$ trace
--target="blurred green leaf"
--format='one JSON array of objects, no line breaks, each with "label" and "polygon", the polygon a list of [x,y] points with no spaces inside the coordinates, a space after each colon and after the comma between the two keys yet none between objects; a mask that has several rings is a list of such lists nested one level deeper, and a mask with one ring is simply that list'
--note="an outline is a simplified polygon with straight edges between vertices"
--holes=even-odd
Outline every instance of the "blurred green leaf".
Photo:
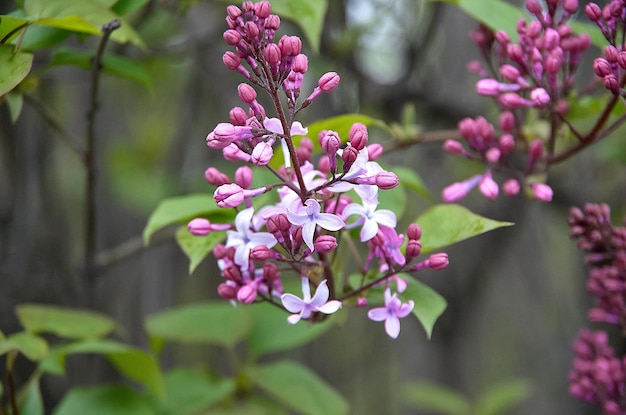
[{"label": "blurred green leaf", "polygon": [[434,201],[432,196],[427,188],[424,183],[420,175],[414,170],[410,168],[406,167],[399,166],[395,166],[389,169],[396,174],[400,180],[400,183],[403,187],[414,191],[428,201],[428,202],[433,203]]},{"label": "blurred green leaf", "polygon": [[223,241],[226,237],[226,232],[213,232],[205,236],[195,236],[190,233],[186,226],[181,226],[176,233],[176,240],[179,245],[189,260],[189,274],[192,274],[200,263],[211,253],[215,246]]},{"label": "blurred green leaf", "polygon": [[33,51],[48,48],[58,44],[68,39],[73,33],[66,30],[50,27],[30,25],[21,42],[20,49],[26,51]]},{"label": "blurred green leaf", "polygon": [[98,35],[101,35],[101,30],[83,18],[77,15],[67,15],[62,17],[42,17],[37,19],[32,23],[35,25],[43,26],[66,30],[74,32]]},{"label": "blurred green leaf", "polygon": [[503,382],[491,388],[484,393],[479,400],[476,406],[475,413],[486,415],[502,415],[511,413],[514,407],[519,405],[530,396],[532,387],[528,381],[518,379]]},{"label": "blurred green leaf", "polygon": [[177,368],[166,374],[165,379],[166,396],[165,400],[156,404],[159,410],[158,413],[164,415],[196,415],[200,413],[208,413],[207,409],[231,395],[235,392],[235,382],[231,379],[212,379],[205,370],[195,369]]},{"label": "blurred green leaf", "polygon": [[5,99],[9,110],[11,121],[14,124],[20,116],[23,105],[23,95],[21,92],[11,91],[5,95]]},{"label": "blurred green leaf", "polygon": [[0,340],[0,356],[11,351],[17,351],[26,356],[29,360],[36,361],[44,359],[48,355],[49,351],[48,343],[42,338],[31,333],[25,332],[20,332],[9,335],[7,338]]},{"label": "blurred green leaf", "polygon": [[415,304],[412,312],[418,319],[424,328],[428,337],[431,338],[433,327],[437,320],[445,310],[447,306],[446,300],[439,294],[431,288],[417,280],[409,274],[399,274],[408,284],[406,290],[397,295],[404,301],[413,300]]},{"label": "blurred green leaf", "polygon": [[[18,395],[18,407],[19,405],[21,415],[44,415],[44,406],[39,383],[39,376],[35,376],[21,389]],[[0,390],[0,397],[2,394]]]},{"label": "blurred green leaf", "polygon": [[118,0],[112,8],[112,11],[121,16],[124,16],[133,12],[139,9],[145,5],[150,1],[148,0]]},{"label": "blurred green leaf", "polygon": [[[134,81],[144,86],[151,92],[153,91],[152,79],[149,72],[141,63],[123,56],[105,53],[102,58],[102,64],[103,72],[107,74]],[[75,49],[67,46],[63,46],[54,51],[50,66],[71,65],[79,67],[86,70],[90,70],[92,66],[92,62],[94,53],[91,51]]]},{"label": "blurred green leaf", "polygon": [[159,204],[149,217],[147,224],[143,232],[143,239],[145,244],[148,244],[151,236],[157,231],[167,226],[174,224],[183,224],[196,217],[204,217],[218,220],[224,222],[235,217],[233,209],[223,209],[218,207],[213,197],[208,194],[193,194],[185,196],[175,197],[163,200]]},{"label": "blurred green leaf", "polygon": [[247,339],[247,343],[250,353],[255,357],[274,352],[289,350],[303,345],[318,337],[329,329],[332,324],[328,321],[314,325],[300,324],[292,325],[287,323],[287,313],[269,304],[264,303],[254,305],[254,321],[251,332]]},{"label": "blurred green leaf", "polygon": [[6,43],[17,36],[20,31],[16,29],[18,29],[21,27],[25,27],[29,24],[29,20],[21,17],[1,15],[0,18],[0,42]]},{"label": "blurred green leaf", "polygon": [[64,0],[24,0],[24,9],[28,16],[37,20],[53,18],[57,19],[77,16],[85,20],[98,29],[98,34],[103,25],[113,20],[118,19],[121,23],[121,27],[111,34],[111,39],[117,42],[124,43],[131,43],[143,49],[147,48],[146,47],[141,37],[137,34],[129,23],[119,16],[97,1],[93,0],[84,0],[71,2]]},{"label": "blurred green leaf", "polygon": [[415,220],[415,223],[419,224],[422,230],[422,235],[421,239],[422,247],[422,253],[430,252],[501,227],[512,226],[514,223],[493,220],[481,216],[474,213],[462,206],[454,204],[440,204],[432,207]]},{"label": "blurred green leaf", "polygon": [[113,331],[116,327],[116,323],[112,319],[105,315],[89,311],[67,308],[57,306],[33,304],[24,304],[16,306],[16,312],[19,320],[26,330],[35,333],[43,332],[52,333],[60,337],[75,338],[83,338],[98,337],[106,335]]},{"label": "blurred green leaf", "polygon": [[327,0],[300,0],[296,1],[288,0],[271,0],[272,12],[279,15],[281,18],[285,18],[291,20],[299,26],[310,44],[312,49],[317,53],[319,52],[322,31],[326,12],[328,5]]},{"label": "blurred green leaf", "polygon": [[248,373],[251,379],[258,387],[277,399],[296,412],[309,415],[336,415],[348,413],[348,403],[341,395],[317,375],[298,363],[287,360],[282,360],[251,368]]},{"label": "blurred green leaf", "polygon": [[30,53],[14,51],[14,46],[6,44],[0,44],[0,97],[6,94],[15,88],[30,72],[33,60],[33,55]]},{"label": "blurred green leaf", "polygon": [[86,387],[76,387],[71,389],[65,396],[53,412],[53,415],[76,415],[80,414],[99,415],[125,414],[140,415],[154,415],[154,411],[151,408],[146,398],[128,387],[119,385],[112,385],[108,386]]},{"label": "blurred green leaf", "polygon": [[[405,211],[407,206],[407,200],[406,191],[403,186],[396,186],[395,188],[387,190],[380,190],[378,193],[379,206],[378,204],[377,210],[383,209],[387,209],[393,211],[397,218],[401,218]],[[396,171],[393,169],[387,169],[395,172]]]},{"label": "blurred green leaf", "polygon": [[[461,393],[446,387],[427,381],[418,381],[406,385],[404,389],[403,400],[411,407],[423,410],[432,411],[438,414],[451,415],[467,415],[471,413],[471,404]],[[477,414],[486,415],[478,411]]]},{"label": "blurred green leaf", "polygon": [[146,329],[150,337],[155,337],[174,342],[197,344],[213,344],[231,348],[249,333],[252,325],[252,318],[249,310],[243,307],[236,308],[229,304],[221,303],[198,303],[172,308],[150,316],[146,320]]},{"label": "blurred green leaf", "polygon": [[432,1],[440,1],[454,4],[476,20],[493,30],[502,30],[506,31],[512,40],[517,39],[517,33],[516,29],[519,19],[527,20],[529,16],[525,14],[521,8],[512,5],[500,0],[429,0]]}]

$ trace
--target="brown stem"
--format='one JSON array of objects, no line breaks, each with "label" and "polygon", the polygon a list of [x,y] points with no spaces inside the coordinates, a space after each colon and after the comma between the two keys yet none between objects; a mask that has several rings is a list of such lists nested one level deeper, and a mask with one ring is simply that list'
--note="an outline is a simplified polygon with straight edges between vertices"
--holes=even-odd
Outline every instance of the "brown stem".
[{"label": "brown stem", "polygon": [[12,415],[19,415],[19,411],[16,398],[16,391],[14,378],[13,373],[13,368],[15,359],[17,355],[17,351],[11,350],[7,355],[7,386],[10,403],[12,410]]}]

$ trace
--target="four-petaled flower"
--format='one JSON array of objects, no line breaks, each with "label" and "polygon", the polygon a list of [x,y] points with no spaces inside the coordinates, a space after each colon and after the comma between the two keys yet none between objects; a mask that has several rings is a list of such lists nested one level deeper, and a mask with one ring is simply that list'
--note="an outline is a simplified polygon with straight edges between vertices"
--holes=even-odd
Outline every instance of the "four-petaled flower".
[{"label": "four-petaled flower", "polygon": [[379,202],[375,201],[363,200],[363,204],[353,203],[346,206],[342,214],[346,218],[354,214],[362,216],[358,223],[363,223],[363,224],[360,234],[361,243],[367,241],[373,238],[378,232],[379,228],[379,224],[394,228],[396,225],[396,217],[394,212],[386,209],[376,210]]},{"label": "four-petaled flower", "polygon": [[336,231],[344,227],[345,223],[339,216],[329,213],[321,213],[321,207],[318,201],[314,199],[309,199],[304,202],[305,207],[302,212],[297,213],[290,210],[287,212],[289,221],[294,225],[300,225],[303,227],[302,232],[302,236],[305,243],[313,253],[315,248],[313,239],[317,225],[329,231]]},{"label": "four-petaled flower", "polygon": [[385,291],[385,305],[386,306],[372,309],[368,312],[368,316],[371,320],[378,321],[385,321],[385,329],[388,335],[392,338],[397,338],[400,332],[400,325],[399,318],[403,318],[410,314],[414,307],[414,303],[411,299],[408,303],[402,303],[395,293],[391,296],[391,292],[388,287]]},{"label": "four-petaled flower", "polygon": [[255,247],[260,245],[264,245],[271,249],[277,242],[276,238],[271,233],[265,232],[256,232],[251,229],[251,224],[254,212],[254,208],[248,208],[238,213],[235,220],[236,231],[230,230],[226,232],[228,237],[226,245],[228,247],[235,246],[236,248],[234,259],[235,264],[244,267],[248,266],[250,250]]},{"label": "four-petaled flower", "polygon": [[313,312],[320,312],[326,314],[331,314],[337,311],[341,308],[341,302],[336,300],[328,301],[329,295],[329,291],[326,280],[322,281],[318,286],[313,297],[311,298],[309,279],[306,277],[302,277],[302,287],[303,297],[302,299],[290,293],[286,293],[281,296],[281,300],[285,309],[294,314],[288,317],[288,323],[295,324],[302,319],[306,319],[310,317]]}]

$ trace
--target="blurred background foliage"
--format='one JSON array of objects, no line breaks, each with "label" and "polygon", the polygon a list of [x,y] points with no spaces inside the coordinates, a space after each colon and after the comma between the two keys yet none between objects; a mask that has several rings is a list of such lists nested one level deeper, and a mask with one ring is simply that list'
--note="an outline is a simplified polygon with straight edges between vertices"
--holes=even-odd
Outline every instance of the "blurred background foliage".
[{"label": "blurred background foliage", "polygon": [[[140,236],[150,213],[164,197],[210,191],[202,172],[211,164],[229,170],[204,144],[205,135],[239,103],[234,89],[241,79],[222,65],[225,2],[190,0],[108,1],[135,31],[127,33],[132,43],[108,43],[115,72],[103,72],[95,132],[97,274],[91,279],[83,278],[85,170],[75,147],[84,147],[90,98],[89,60],[98,46],[98,37],[55,32],[60,44],[37,44],[59,28],[31,27],[23,46],[36,49],[31,74],[15,91],[24,97],[19,118],[7,95],[0,111],[0,328],[6,335],[22,330],[14,309],[18,304],[34,302],[98,310],[118,322],[117,339],[140,348],[149,347],[144,322],[147,316],[173,306],[216,298],[217,270],[208,260],[188,276],[188,263],[168,230],[158,233],[146,249]],[[350,403],[350,413],[437,414],[566,414],[594,413],[568,396],[567,377],[572,357],[569,344],[585,321],[587,301],[583,260],[568,237],[567,208],[589,201],[610,203],[617,224],[624,218],[624,146],[611,137],[553,171],[548,183],[556,190],[553,203],[540,204],[519,198],[488,202],[473,194],[463,202],[476,213],[517,224],[448,248],[451,264],[444,272],[424,272],[423,280],[447,298],[448,307],[428,341],[417,321],[404,323],[400,339],[392,341],[359,310],[348,310],[350,318],[327,329],[315,342],[294,350],[272,352],[272,358],[292,358],[312,368]],[[351,112],[373,116],[406,133],[454,129],[459,118],[489,113],[489,102],[473,92],[475,79],[464,70],[467,62],[478,57],[466,33],[477,24],[453,4],[415,0],[348,0],[327,2],[319,38],[292,19],[283,19],[280,34],[301,34],[309,60],[309,90],[317,75],[332,70],[342,75],[340,87],[301,114],[305,126],[318,119]],[[445,155],[436,141],[390,152],[384,162],[417,170],[437,201],[439,190],[476,167]],[[69,387],[103,384],[120,378],[113,361],[88,355],[73,355],[67,360],[66,377],[44,375],[40,388],[49,413]],[[193,344],[164,348],[163,367],[208,365],[214,374],[229,372],[222,347]],[[23,386],[34,367],[26,358],[15,360],[16,383]],[[430,203],[417,195],[406,203],[411,210],[424,211]],[[1,15],[23,6],[22,2],[1,1]],[[220,391],[190,373],[171,374],[190,378],[209,390]],[[384,142],[386,130],[375,130],[371,133]],[[125,396],[129,389],[100,391]]]}]

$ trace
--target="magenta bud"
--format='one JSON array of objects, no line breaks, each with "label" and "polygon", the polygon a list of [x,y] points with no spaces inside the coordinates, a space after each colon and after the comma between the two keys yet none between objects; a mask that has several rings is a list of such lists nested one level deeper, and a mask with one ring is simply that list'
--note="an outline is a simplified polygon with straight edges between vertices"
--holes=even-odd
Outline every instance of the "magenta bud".
[{"label": "magenta bud", "polygon": [[550,186],[542,183],[531,183],[530,188],[534,197],[538,200],[546,202],[551,202],[553,195],[553,191]]},{"label": "magenta bud", "polygon": [[335,237],[331,235],[321,235],[315,240],[314,245],[315,251],[324,254],[328,253],[336,249],[338,245],[337,241]]},{"label": "magenta bud", "polygon": [[235,175],[235,183],[243,189],[247,189],[251,186],[253,178],[253,174],[251,168],[248,166],[241,166],[236,170]]},{"label": "magenta bud", "polygon": [[501,154],[507,154],[511,152],[515,149],[515,140],[512,134],[504,134],[499,138],[498,142],[498,146],[500,150]]},{"label": "magenta bud", "polygon": [[341,156],[344,163],[343,169],[344,173],[346,173],[354,163],[356,160],[358,156],[358,152],[355,148],[350,145],[348,145],[343,151]]},{"label": "magenta bud", "polygon": [[475,137],[477,134],[477,130],[476,123],[473,119],[469,118],[463,118],[458,124],[458,129],[460,133],[463,137],[467,139]]},{"label": "magenta bud", "polygon": [[243,189],[239,185],[235,184],[225,184],[218,187],[214,193],[214,198],[218,206],[222,208],[230,208],[235,207],[241,204],[244,200],[244,196]]},{"label": "magenta bud", "polygon": [[306,73],[308,69],[308,60],[307,56],[303,54],[298,54],[294,59],[293,64],[291,69],[295,72],[302,74]]},{"label": "magenta bud", "polygon": [[520,45],[514,44],[508,44],[506,48],[506,53],[509,58],[513,61],[516,62],[520,62],[524,61],[524,54],[523,50]]},{"label": "magenta bud", "polygon": [[399,179],[395,173],[383,171],[379,173],[375,176],[376,181],[376,185],[382,190],[387,190],[395,188],[399,183]]},{"label": "magenta bud", "polygon": [[609,90],[615,94],[618,94],[620,88],[619,83],[616,76],[612,74],[610,74],[604,77],[604,84],[605,88]]},{"label": "magenta bud", "polygon": [[210,221],[204,218],[195,218],[188,222],[188,229],[191,234],[198,236],[204,236],[209,234],[212,230]]},{"label": "magenta bud", "polygon": [[544,148],[543,143],[540,138],[539,140],[538,138],[532,141],[529,147],[529,154],[532,159],[536,160],[542,157]]},{"label": "magenta bud", "polygon": [[448,139],[444,141],[443,146],[444,151],[445,151],[450,154],[465,154],[465,150],[463,146],[460,142],[450,139]]},{"label": "magenta bud", "polygon": [[212,252],[216,259],[221,259],[225,258],[228,254],[229,250],[223,244],[219,244],[214,247],[214,248]]},{"label": "magenta bud", "polygon": [[284,232],[290,230],[291,224],[288,219],[287,215],[281,213],[273,216],[269,217],[266,224],[268,232],[273,233],[280,232]]},{"label": "magenta bud", "polygon": [[351,145],[360,151],[367,145],[368,141],[368,132],[367,127],[363,124],[359,122],[353,124],[350,130],[348,135]]},{"label": "magenta bud", "polygon": [[227,8],[227,14],[230,18],[235,19],[236,19],[242,15],[242,12],[240,8],[234,5],[229,5]]},{"label": "magenta bud", "polygon": [[489,148],[485,153],[485,157],[489,162],[494,164],[499,162],[501,156],[501,152],[499,148],[495,147],[491,147],[493,148]]},{"label": "magenta bud", "polygon": [[319,140],[322,148],[325,153],[331,157],[334,157],[337,151],[341,147],[341,142],[337,132],[330,130],[325,130],[321,136]]},{"label": "magenta bud", "polygon": [[611,63],[616,63],[618,59],[619,53],[619,52],[616,47],[615,47],[611,45],[607,45],[605,48],[604,53],[606,60]]},{"label": "magenta bud", "polygon": [[235,30],[233,29],[229,29],[224,32],[223,37],[227,44],[231,45],[232,46],[236,46],[241,40],[241,34]]},{"label": "magenta bud", "polygon": [[513,130],[515,126],[515,117],[513,113],[509,111],[505,111],[500,114],[499,119],[499,125],[502,130],[506,132],[509,132]]},{"label": "magenta bud", "polygon": [[421,228],[418,224],[414,223],[412,223],[408,226],[407,231],[407,237],[411,240],[418,240],[421,238],[421,234],[422,234]]},{"label": "magenta bud", "polygon": [[493,179],[490,172],[486,172],[479,185],[479,189],[482,194],[489,199],[493,200],[497,197],[499,192],[499,188],[497,184]]},{"label": "magenta bud", "polygon": [[263,278],[269,283],[271,283],[277,280],[279,280],[280,276],[280,272],[277,266],[272,262],[268,262],[263,265]]},{"label": "magenta bud", "polygon": [[231,51],[229,51],[224,53],[223,58],[223,62],[226,67],[231,70],[237,70],[238,68],[241,64],[241,59],[238,55]]},{"label": "magenta bud", "polygon": [[409,261],[414,258],[415,258],[420,255],[422,246],[420,241],[412,239],[410,239],[407,244],[406,253],[406,257],[407,261]]},{"label": "magenta bud", "polygon": [[256,16],[263,19],[267,18],[270,15],[271,11],[271,5],[269,1],[265,0],[264,0],[254,4],[254,11]]},{"label": "magenta bud", "polygon": [[602,11],[598,5],[594,3],[588,3],[585,7],[585,12],[587,16],[590,20],[595,22],[599,20],[602,16]]},{"label": "magenta bud", "polygon": [[606,59],[602,58],[596,58],[593,63],[593,67],[594,71],[599,77],[603,77],[612,73],[612,69],[611,65]]},{"label": "magenta bud", "polygon": [[253,303],[256,299],[258,294],[257,292],[257,288],[254,283],[253,283],[242,286],[237,293],[237,300],[245,304],[249,304]]},{"label": "magenta bud", "polygon": [[626,69],[626,51],[623,50],[619,52],[617,61],[619,66],[623,69]]},{"label": "magenta bud", "polygon": [[530,13],[535,15],[541,13],[542,9],[540,4],[538,0],[526,0],[525,6]]},{"label": "magenta bud", "polygon": [[472,188],[468,188],[465,183],[461,182],[457,182],[448,186],[442,190],[442,200],[447,203],[452,203],[460,200],[466,196]]},{"label": "magenta bud", "polygon": [[257,245],[250,250],[250,258],[254,260],[260,261],[264,261],[272,257],[272,252],[267,246],[263,245]]},{"label": "magenta bud", "polygon": [[510,179],[506,181],[502,185],[504,193],[508,196],[513,196],[518,194],[520,190],[520,185],[518,181],[514,179]]},{"label": "magenta bud", "polygon": [[273,30],[275,31],[279,29],[280,25],[280,18],[278,15],[270,14],[267,18],[265,22],[265,28],[268,29]]},{"label": "magenta bud", "polygon": [[251,162],[258,166],[264,166],[268,164],[273,156],[273,150],[272,145],[268,142],[259,142],[254,148],[251,155]]},{"label": "magenta bud", "polygon": [[571,14],[575,13],[578,8],[578,0],[564,0],[563,3],[563,9],[569,13]]},{"label": "magenta bud", "polygon": [[245,35],[249,40],[253,40],[258,38],[260,31],[259,33],[259,28],[257,24],[253,22],[249,21],[245,23],[244,27],[244,31]]},{"label": "magenta bud", "polygon": [[505,64],[500,67],[500,74],[507,80],[511,82],[517,82],[518,78],[520,77],[520,73],[518,69],[513,66],[508,64]]},{"label": "magenta bud", "polygon": [[274,43],[269,43],[265,48],[263,52],[264,52],[264,56],[266,61],[272,65],[277,64],[280,62],[281,58],[281,52],[279,47]]},{"label": "magenta bud", "polygon": [[230,110],[229,115],[230,120],[233,125],[240,126],[245,126],[248,118],[248,116],[244,109],[240,107],[235,107]]},{"label": "magenta bud", "polygon": [[445,253],[438,253],[430,256],[428,262],[429,260],[429,267],[434,270],[440,270],[448,266],[449,264],[449,259],[447,254]]},{"label": "magenta bud", "polygon": [[495,79],[486,78],[488,79],[482,79],[477,82],[476,86],[476,90],[478,94],[485,96],[497,96],[500,92],[500,82]]},{"label": "magenta bud", "polygon": [[234,286],[230,284],[226,283],[222,283],[218,285],[217,290],[218,294],[223,298],[227,300],[232,300],[236,298],[237,294],[237,288]]},{"label": "magenta bud", "polygon": [[384,149],[382,145],[378,143],[375,143],[368,146],[367,147],[368,156],[368,160],[371,161],[378,159],[383,153]]},{"label": "magenta bud", "polygon": [[330,173],[331,171],[331,162],[328,155],[322,155],[319,160],[318,165],[318,170],[322,172],[323,173]]},{"label": "magenta bud", "polygon": [[531,99],[535,105],[541,107],[547,105],[550,101],[551,100],[550,96],[547,91],[543,88],[536,88],[532,90],[530,95]]},{"label": "magenta bud", "polygon": [[231,183],[231,181],[227,175],[221,172],[217,168],[209,167],[205,172],[205,178],[211,185],[218,186]]},{"label": "magenta bud", "polygon": [[329,92],[336,88],[340,81],[340,76],[335,72],[328,72],[321,76],[318,82],[318,87],[324,92]]},{"label": "magenta bud", "polygon": [[231,281],[237,282],[241,280],[242,278],[241,270],[236,266],[232,265],[227,267],[222,271],[223,277]]},{"label": "magenta bud", "polygon": [[278,45],[281,49],[282,56],[296,56],[301,53],[302,44],[300,38],[296,36],[287,36],[285,35],[279,40]]},{"label": "magenta bud", "polygon": [[502,30],[499,30],[495,32],[495,40],[502,45],[506,45],[510,42],[510,38],[507,32],[506,32]]},{"label": "magenta bud", "polygon": [[249,84],[241,83],[238,87],[238,92],[239,96],[242,101],[243,102],[249,104],[253,102],[257,97],[257,94],[253,87],[252,88]]},{"label": "magenta bud", "polygon": [[366,307],[368,304],[368,302],[366,298],[364,297],[358,297],[356,301],[358,307]]}]

